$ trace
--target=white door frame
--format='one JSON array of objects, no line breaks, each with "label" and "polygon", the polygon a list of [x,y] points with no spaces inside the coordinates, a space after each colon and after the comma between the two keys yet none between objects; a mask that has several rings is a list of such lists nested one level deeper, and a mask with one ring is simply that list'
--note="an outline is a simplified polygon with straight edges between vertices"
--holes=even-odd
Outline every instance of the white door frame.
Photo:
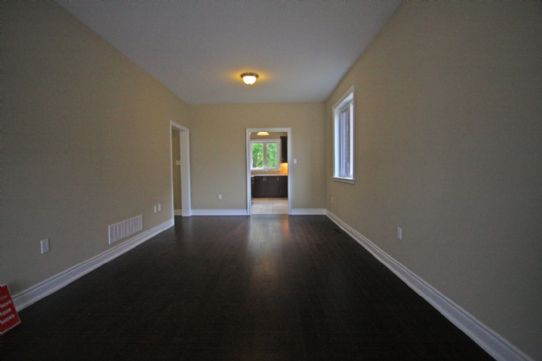
[{"label": "white door frame", "polygon": [[181,164],[180,168],[181,176],[181,186],[182,190],[181,195],[182,217],[190,217],[192,213],[191,204],[191,193],[190,170],[190,146],[189,139],[190,137],[189,128],[181,125],[173,121],[170,121],[169,133],[170,145],[170,150],[171,180],[172,208],[172,215],[175,214],[174,204],[173,173],[173,153],[172,134],[173,130],[178,130],[180,137],[180,146]]},{"label": "white door frame", "polygon": [[251,200],[252,196],[251,189],[251,165],[250,134],[254,132],[264,131],[273,132],[287,132],[287,143],[288,177],[288,214],[292,214],[293,186],[292,188],[293,167],[291,167],[292,161],[292,133],[291,128],[246,128],[246,185],[247,207],[247,214],[251,216]]}]

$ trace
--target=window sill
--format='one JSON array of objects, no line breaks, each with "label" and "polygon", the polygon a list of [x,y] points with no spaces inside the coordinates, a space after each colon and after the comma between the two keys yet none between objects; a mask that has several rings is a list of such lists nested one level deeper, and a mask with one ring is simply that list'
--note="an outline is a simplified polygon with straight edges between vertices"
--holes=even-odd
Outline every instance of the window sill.
[{"label": "window sill", "polygon": [[351,184],[355,184],[355,179],[351,178],[350,178],[332,177],[332,180],[339,182],[347,183]]}]

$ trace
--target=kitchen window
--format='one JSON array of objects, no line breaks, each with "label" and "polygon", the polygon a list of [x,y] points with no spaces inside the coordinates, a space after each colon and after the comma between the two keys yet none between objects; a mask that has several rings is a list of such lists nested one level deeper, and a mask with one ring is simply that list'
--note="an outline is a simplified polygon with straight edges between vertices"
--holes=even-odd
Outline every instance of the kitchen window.
[{"label": "kitchen window", "polygon": [[279,169],[280,163],[280,140],[264,140],[260,141],[251,141],[251,170],[275,170]]}]

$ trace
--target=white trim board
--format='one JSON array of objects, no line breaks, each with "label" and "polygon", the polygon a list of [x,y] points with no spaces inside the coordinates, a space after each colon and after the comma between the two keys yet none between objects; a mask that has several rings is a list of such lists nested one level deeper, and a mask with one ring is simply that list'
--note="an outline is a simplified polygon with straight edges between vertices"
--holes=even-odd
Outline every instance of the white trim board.
[{"label": "white trim board", "polygon": [[[247,216],[248,214],[247,209],[192,209],[192,216]],[[291,210],[290,215],[326,215],[326,208],[295,208]]]},{"label": "white trim board", "polygon": [[173,168],[173,151],[172,132],[175,130],[179,131],[180,150],[181,162],[180,170],[181,192],[181,203],[182,211],[180,215],[184,217],[189,217],[191,214],[191,187],[190,164],[190,132],[188,128],[170,120],[169,134],[170,150],[170,167],[171,171],[170,176],[171,206],[171,214],[175,216],[174,201]]},{"label": "white trim board", "polygon": [[130,238],[112,247],[97,255],[79,263],[28,288],[18,293],[13,296],[13,301],[18,312],[27,307],[66,286],[90,272],[125,253],[174,225],[173,218],[167,221],[137,234]]},{"label": "white trim board", "polygon": [[293,208],[295,209],[291,209],[290,215],[326,215],[327,213],[326,209],[324,208]]},{"label": "white trim board", "polygon": [[407,285],[462,331],[488,353],[498,361],[535,361],[520,350],[476,318],[409,269],[384,251],[362,234],[349,225],[332,212],[328,210],[326,215],[336,224],[368,251]]},{"label": "white trim board", "polygon": [[248,214],[247,209],[242,208],[244,209],[192,209],[191,215],[194,216],[247,216]]}]

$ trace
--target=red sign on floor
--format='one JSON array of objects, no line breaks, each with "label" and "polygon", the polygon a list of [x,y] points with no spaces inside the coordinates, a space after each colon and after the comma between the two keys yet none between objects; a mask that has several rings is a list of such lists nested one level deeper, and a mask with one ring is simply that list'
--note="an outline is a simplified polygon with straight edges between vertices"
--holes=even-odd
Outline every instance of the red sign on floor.
[{"label": "red sign on floor", "polygon": [[8,287],[5,285],[0,285],[0,335],[6,332],[12,328],[16,326],[21,322],[16,310],[13,302],[9,293]]}]

